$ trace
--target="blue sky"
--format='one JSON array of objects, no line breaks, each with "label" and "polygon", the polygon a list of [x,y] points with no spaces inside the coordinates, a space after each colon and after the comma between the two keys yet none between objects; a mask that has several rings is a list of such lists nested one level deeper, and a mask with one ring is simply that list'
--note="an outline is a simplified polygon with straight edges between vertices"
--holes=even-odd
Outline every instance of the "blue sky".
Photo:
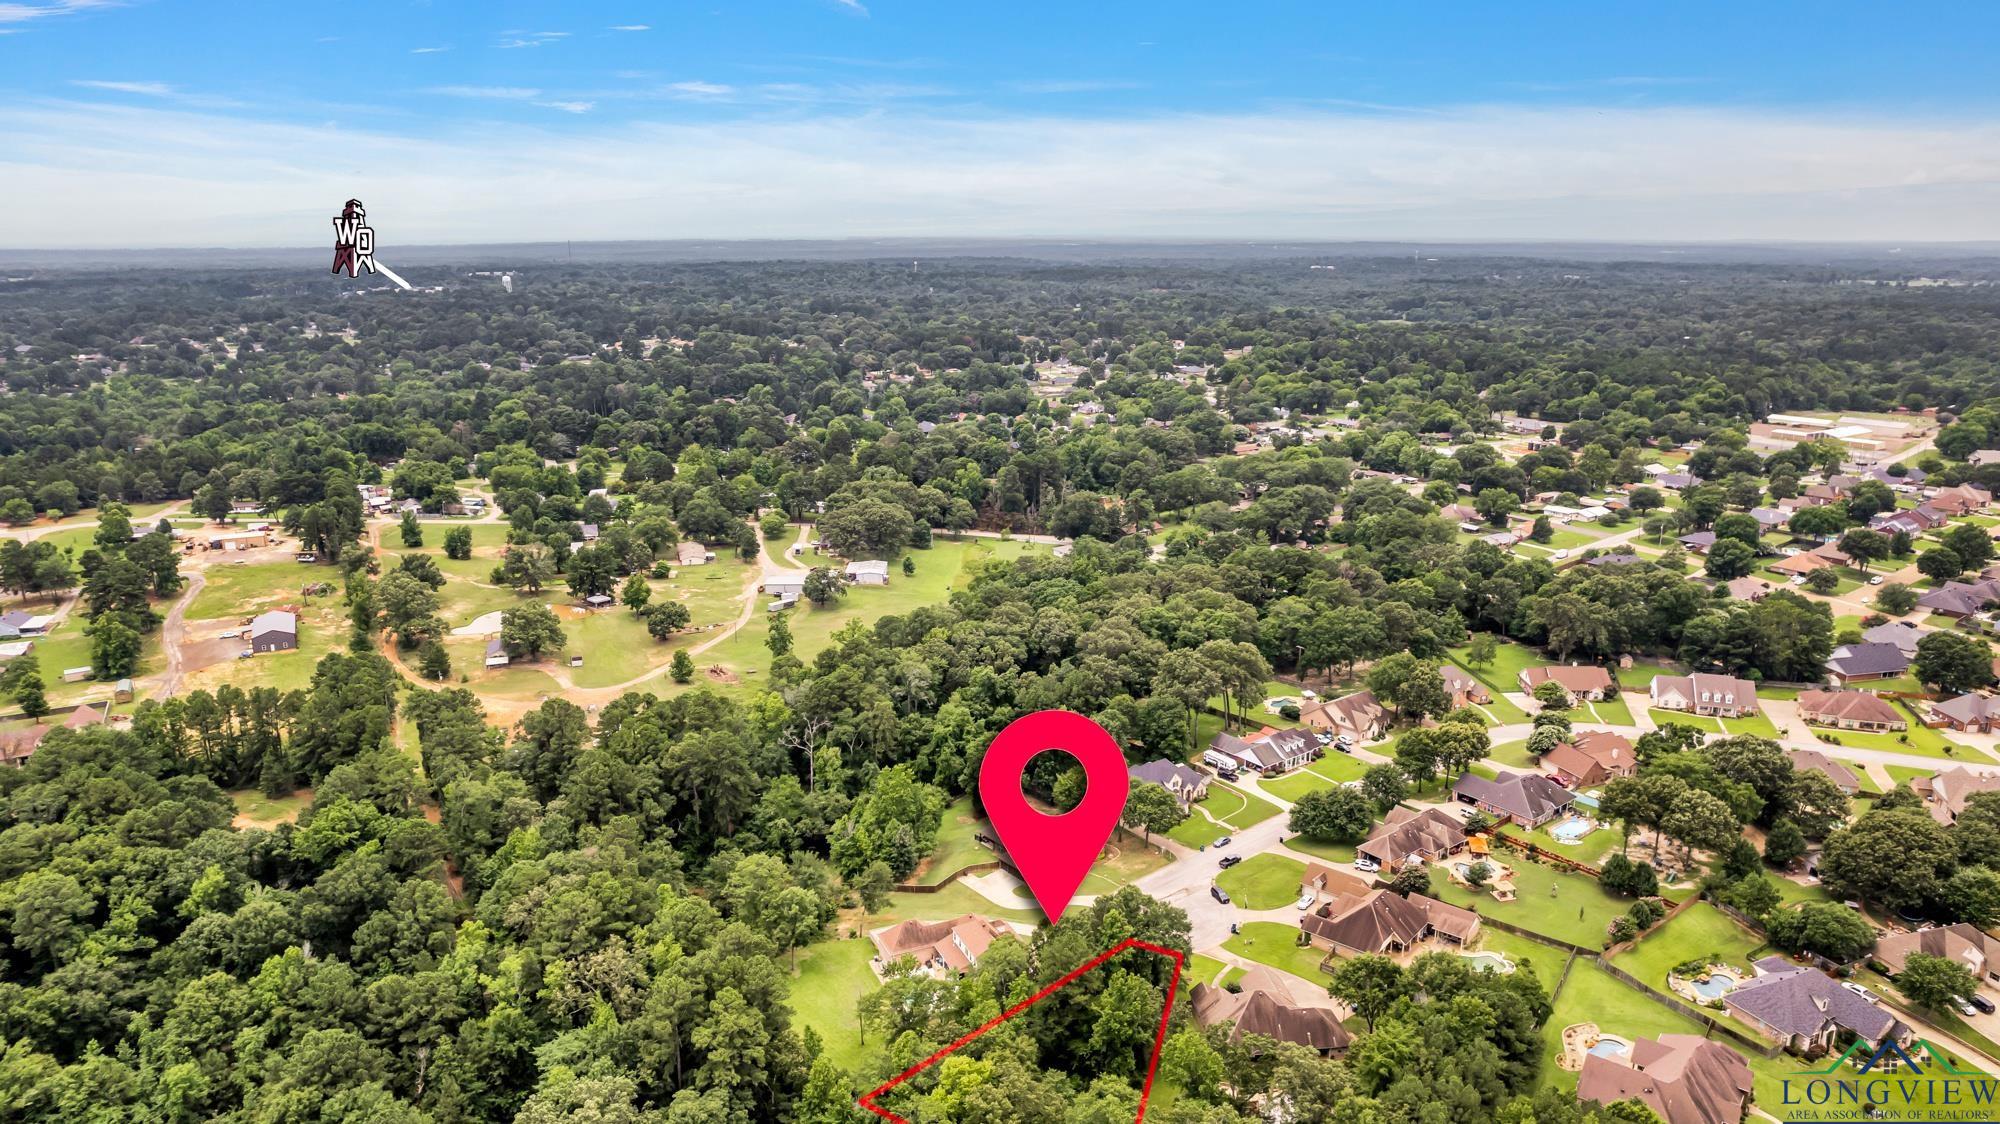
[{"label": "blue sky", "polygon": [[329,199],[366,198],[384,244],[509,238],[985,236],[1962,240],[2000,238],[2000,161],[1992,71],[2000,4],[1939,4],[1914,13],[1878,4],[1213,4],[1128,2],[976,4],[951,0],[774,0],[723,4],[363,2],[332,6],[135,0],[0,0],[0,198],[0,246],[316,243]]}]

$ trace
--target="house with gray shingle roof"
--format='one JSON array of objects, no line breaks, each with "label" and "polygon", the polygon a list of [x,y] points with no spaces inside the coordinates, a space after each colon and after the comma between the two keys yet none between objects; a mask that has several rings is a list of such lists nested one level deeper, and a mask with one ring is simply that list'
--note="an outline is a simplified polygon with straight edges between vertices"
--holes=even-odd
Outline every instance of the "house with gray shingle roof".
[{"label": "house with gray shingle roof", "polygon": [[1206,794],[1209,777],[1185,764],[1164,759],[1157,759],[1129,767],[1128,774],[1132,781],[1157,784],[1173,795],[1183,808],[1202,799]]},{"label": "house with gray shingle roof", "polygon": [[1575,799],[1569,790],[1539,774],[1519,773],[1504,774],[1496,781],[1468,771],[1459,777],[1453,787],[1453,796],[1461,802],[1471,804],[1490,814],[1509,816],[1525,827],[1532,828],[1570,810]]},{"label": "house with gray shingle roof", "polygon": [[1722,1000],[1729,1013],[1772,1041],[1793,1052],[1812,1058],[1830,1052],[1850,1034],[1874,1047],[1889,1039],[1906,1044],[1912,1036],[1911,1029],[1892,1015],[1815,968],[1790,965],[1775,957],[1757,962],[1759,974],[1726,994]]}]

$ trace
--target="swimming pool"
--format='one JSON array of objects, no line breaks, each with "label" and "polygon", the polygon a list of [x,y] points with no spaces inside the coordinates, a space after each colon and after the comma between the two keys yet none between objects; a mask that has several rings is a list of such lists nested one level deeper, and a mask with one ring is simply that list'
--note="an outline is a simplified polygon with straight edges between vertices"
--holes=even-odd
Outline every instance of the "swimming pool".
[{"label": "swimming pool", "polygon": [[1496,953],[1495,952],[1461,952],[1460,956],[1469,961],[1475,969],[1492,971],[1501,974],[1510,974],[1514,969],[1514,965],[1507,958]]},{"label": "swimming pool", "polygon": [[1549,831],[1550,835],[1561,843],[1570,844],[1576,843],[1595,829],[1595,824],[1590,820],[1582,817],[1572,816],[1550,826]]},{"label": "swimming pool", "polygon": [[1630,1048],[1629,1044],[1620,1039],[1609,1036],[1601,1036],[1598,1041],[1589,1048],[1588,1053],[1597,1056],[1611,1058],[1625,1057],[1629,1052]]},{"label": "swimming pool", "polygon": [[1726,994],[1737,986],[1737,981],[1726,975],[1715,973],[1700,979],[1689,979],[1689,985],[1704,1001],[1713,1001]]}]

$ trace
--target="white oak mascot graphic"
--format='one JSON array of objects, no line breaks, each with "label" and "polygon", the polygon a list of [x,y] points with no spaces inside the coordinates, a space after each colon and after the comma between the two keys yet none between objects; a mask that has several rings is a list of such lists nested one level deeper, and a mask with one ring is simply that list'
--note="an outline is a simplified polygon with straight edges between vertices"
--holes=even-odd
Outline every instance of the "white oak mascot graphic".
[{"label": "white oak mascot graphic", "polygon": [[372,274],[377,272],[377,264],[374,260],[374,231],[367,223],[365,209],[359,199],[348,199],[345,204],[342,213],[332,219],[335,234],[334,259],[331,272],[338,275],[345,269],[348,276],[354,277],[364,270]]}]

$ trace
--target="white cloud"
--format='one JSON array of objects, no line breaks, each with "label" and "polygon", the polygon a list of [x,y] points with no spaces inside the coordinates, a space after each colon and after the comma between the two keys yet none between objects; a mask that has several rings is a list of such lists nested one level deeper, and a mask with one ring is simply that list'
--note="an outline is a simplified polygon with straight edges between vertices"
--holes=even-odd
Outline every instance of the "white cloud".
[{"label": "white cloud", "polygon": [[415,54],[427,54],[447,52],[452,49],[448,46],[439,46],[437,47],[423,47],[412,49],[410,53]]},{"label": "white cloud", "polygon": [[595,102],[584,100],[552,100],[535,102],[537,106],[557,109],[574,114],[588,113],[594,106]]},{"label": "white cloud", "polygon": [[165,83],[150,81],[81,80],[71,80],[70,84],[75,86],[119,92],[164,97],[172,96],[175,91],[173,87]]},{"label": "white cloud", "polygon": [[537,88],[457,85],[447,85],[427,88],[425,92],[452,97],[494,100],[528,100],[541,96],[541,91]]},{"label": "white cloud", "polygon": [[626,25],[611,25],[608,30],[623,32],[642,32],[651,30],[650,25],[640,24],[630,24]]},{"label": "white cloud", "polygon": [[71,14],[92,9],[117,6],[112,0],[51,0],[45,3],[30,3],[10,2],[0,3],[0,23],[25,23],[50,17]]},{"label": "white cloud", "polygon": [[[16,205],[0,213],[0,246],[304,245],[316,241],[328,202],[326,152],[341,153],[339,195],[366,198],[384,244],[577,238],[983,236],[1349,239],[1856,240],[2000,240],[2000,120],[1704,109],[1469,107],[1420,115],[1338,110],[1098,119],[1053,115],[1001,118],[869,107],[849,112],[792,110],[708,120],[564,122],[565,127],[473,122],[427,126],[422,136],[261,120],[170,105],[17,101],[0,105],[0,177]],[[463,87],[460,96],[541,101],[525,87]]]},{"label": "white cloud", "polygon": [[859,0],[834,0],[835,4],[864,16],[869,14],[868,8]]},{"label": "white cloud", "polygon": [[732,86],[701,81],[683,81],[669,84],[667,90],[675,96],[707,100],[720,99],[730,95],[735,91]]},{"label": "white cloud", "polygon": [[570,32],[553,31],[533,32],[506,31],[501,33],[501,39],[495,44],[499,49],[535,48],[570,37]]}]

